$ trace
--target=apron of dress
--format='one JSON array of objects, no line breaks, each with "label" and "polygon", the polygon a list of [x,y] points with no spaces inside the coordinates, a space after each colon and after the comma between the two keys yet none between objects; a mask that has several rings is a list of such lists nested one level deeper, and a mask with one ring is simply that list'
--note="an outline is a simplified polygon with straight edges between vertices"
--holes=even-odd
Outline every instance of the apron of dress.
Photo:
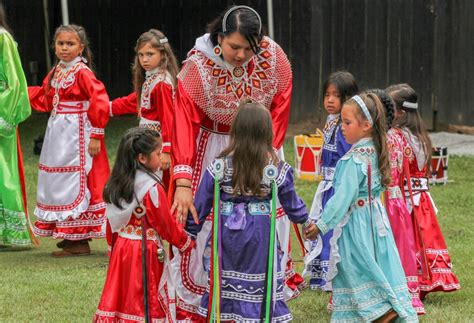
[{"label": "apron of dress", "polygon": [[39,163],[37,202],[35,213],[39,218],[45,221],[63,221],[70,217],[74,219],[79,217],[89,207],[90,193],[87,186],[87,175],[92,167],[92,159],[87,150],[90,141],[91,125],[87,115],[89,101],[61,101],[51,115],[48,122]]}]

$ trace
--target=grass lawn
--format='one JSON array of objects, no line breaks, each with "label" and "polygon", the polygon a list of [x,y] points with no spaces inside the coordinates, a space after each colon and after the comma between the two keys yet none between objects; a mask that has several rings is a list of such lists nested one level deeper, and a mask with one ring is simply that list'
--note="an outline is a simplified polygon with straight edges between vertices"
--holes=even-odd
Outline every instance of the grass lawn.
[{"label": "grass lawn", "polygon": [[[50,253],[56,249],[54,239],[42,239],[39,247],[23,250],[0,248],[0,322],[90,322],[97,306],[102,289],[107,267],[106,244],[104,240],[93,241],[91,245],[93,252],[91,256],[61,259],[51,258]],[[427,313],[421,320],[427,322],[465,322],[474,321],[474,307],[471,300],[474,299],[474,277],[472,269],[474,265],[472,254],[474,250],[474,210],[471,206],[474,189],[474,158],[451,156],[449,172],[450,183],[446,186],[434,186],[431,192],[439,210],[438,218],[454,264],[454,270],[461,283],[462,289],[454,293],[431,293],[424,302]],[[45,115],[35,114],[20,127],[27,183],[27,188],[30,214],[32,214],[35,202],[38,156],[33,154],[33,139],[44,132],[47,119]],[[326,310],[329,294],[305,290],[299,298],[291,301],[289,305],[296,322],[304,322],[329,321],[330,316]],[[134,117],[112,119],[106,131],[106,143],[111,165],[114,161],[119,139],[124,130],[138,123]],[[309,207],[316,189],[316,183],[297,181],[297,190]],[[287,140],[285,147],[286,158],[293,165],[293,149],[291,140]],[[302,269],[301,254],[293,238],[294,254],[298,271]]]}]

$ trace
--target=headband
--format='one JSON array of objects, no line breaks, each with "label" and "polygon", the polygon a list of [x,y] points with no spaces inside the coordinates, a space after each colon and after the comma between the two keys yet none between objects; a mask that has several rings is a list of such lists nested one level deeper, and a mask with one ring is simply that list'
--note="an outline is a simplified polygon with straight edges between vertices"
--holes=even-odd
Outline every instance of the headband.
[{"label": "headband", "polygon": [[411,109],[417,109],[418,107],[418,103],[414,103],[406,101],[405,100],[402,104],[403,107]]},{"label": "headband", "polygon": [[373,120],[366,105],[363,101],[359,95],[356,95],[352,97],[357,103],[360,108],[364,114],[370,125],[373,126]]},{"label": "headband", "polygon": [[257,11],[252,8],[248,6],[242,5],[238,5],[240,6],[235,6],[229,9],[225,14],[222,21],[222,32],[225,33],[226,33],[226,26],[227,20],[229,15],[236,10],[241,9],[245,9],[249,10],[255,14],[256,15],[259,22],[259,34],[261,34],[262,24],[260,15],[257,12]]}]

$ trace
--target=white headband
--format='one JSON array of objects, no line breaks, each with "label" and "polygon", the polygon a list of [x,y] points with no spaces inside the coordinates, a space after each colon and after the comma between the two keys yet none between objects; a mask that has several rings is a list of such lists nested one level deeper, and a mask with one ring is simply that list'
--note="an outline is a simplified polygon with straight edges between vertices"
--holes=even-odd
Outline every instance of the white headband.
[{"label": "white headband", "polygon": [[411,109],[417,109],[418,107],[418,103],[414,103],[406,101],[405,100],[402,104],[403,107]]},{"label": "white headband", "polygon": [[360,108],[364,114],[370,125],[373,126],[373,120],[366,105],[363,101],[360,96],[356,95],[352,97],[357,103]]},{"label": "white headband", "polygon": [[240,9],[245,9],[249,10],[255,14],[256,15],[259,22],[259,34],[261,34],[262,24],[260,15],[257,12],[257,11],[252,8],[248,6],[242,5],[238,5],[240,6],[235,6],[229,9],[225,14],[222,21],[222,32],[225,33],[226,33],[226,25],[228,17],[233,11]]}]

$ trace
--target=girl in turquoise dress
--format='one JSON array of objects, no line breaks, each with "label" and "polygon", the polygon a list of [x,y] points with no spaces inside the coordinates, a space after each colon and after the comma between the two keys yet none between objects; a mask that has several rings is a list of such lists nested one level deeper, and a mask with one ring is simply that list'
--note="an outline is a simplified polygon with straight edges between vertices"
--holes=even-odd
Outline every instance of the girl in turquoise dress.
[{"label": "girl in turquoise dress", "polygon": [[386,144],[385,116],[380,100],[372,93],[354,96],[344,104],[342,111],[342,132],[347,142],[354,146],[337,163],[334,180],[335,194],[327,203],[321,217],[316,224],[322,235],[334,228],[331,244],[331,253],[327,278],[333,283],[333,310],[331,322],[358,322],[365,321],[388,322],[395,320],[403,322],[418,322],[417,316],[411,304],[411,300],[407,287],[404,273],[385,209],[380,199],[381,193],[390,181],[390,169]]}]

